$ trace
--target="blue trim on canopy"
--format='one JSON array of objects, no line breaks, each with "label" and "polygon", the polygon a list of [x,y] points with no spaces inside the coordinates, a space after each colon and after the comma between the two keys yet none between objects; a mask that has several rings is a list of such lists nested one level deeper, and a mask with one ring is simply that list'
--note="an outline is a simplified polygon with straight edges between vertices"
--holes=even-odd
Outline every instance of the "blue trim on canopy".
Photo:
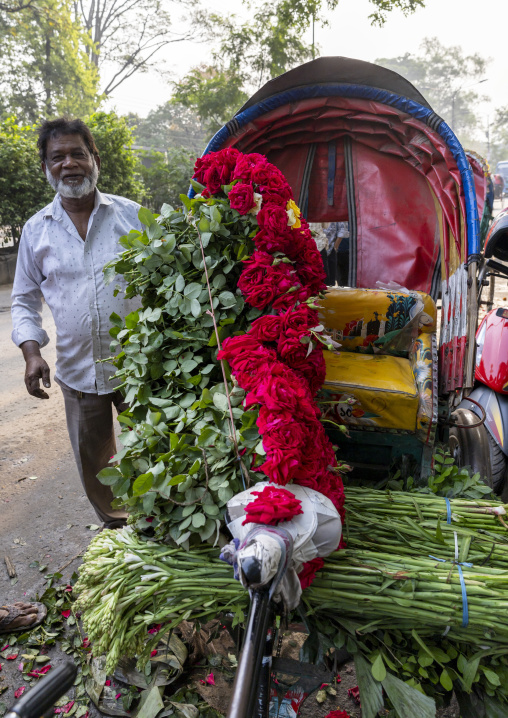
[{"label": "blue trim on canopy", "polygon": [[[325,83],[311,86],[299,87],[272,96],[250,107],[235,116],[231,123],[235,131],[264,114],[283,105],[304,99],[331,96],[340,96],[367,99],[392,106],[426,123],[430,116],[435,117],[435,113],[417,102],[381,89],[361,85]],[[461,175],[465,198],[468,245],[468,255],[478,254],[480,250],[480,227],[473,174],[464,151],[459,141],[445,122],[441,121],[436,130],[446,143],[454,158]],[[224,141],[231,135],[228,125],[224,125],[214,136],[207,145],[203,155],[221,149]],[[189,196],[194,196],[192,187],[189,191]]]}]

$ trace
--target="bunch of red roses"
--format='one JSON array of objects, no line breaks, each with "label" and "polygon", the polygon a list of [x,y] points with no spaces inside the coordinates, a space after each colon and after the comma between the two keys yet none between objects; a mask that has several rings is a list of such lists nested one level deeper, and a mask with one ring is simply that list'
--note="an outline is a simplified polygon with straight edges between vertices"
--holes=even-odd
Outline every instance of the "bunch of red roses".
[{"label": "bunch of red roses", "polygon": [[222,192],[222,187],[233,184],[228,193],[229,205],[243,215],[253,214],[260,228],[254,238],[255,251],[245,262],[237,285],[247,303],[266,312],[254,321],[246,334],[226,339],[218,358],[227,360],[238,383],[247,393],[245,407],[259,406],[258,424],[267,460],[259,467],[273,483],[284,485],[293,482],[312,488],[329,497],[343,518],[344,493],[332,446],[319,419],[320,413],[314,399],[325,378],[325,367],[321,342],[313,341],[313,334],[320,331],[317,312],[311,301],[325,288],[325,274],[321,257],[305,220],[294,202],[292,191],[283,174],[261,154],[245,154],[230,148],[203,156],[196,163],[195,178],[206,187],[202,195],[209,196]]}]

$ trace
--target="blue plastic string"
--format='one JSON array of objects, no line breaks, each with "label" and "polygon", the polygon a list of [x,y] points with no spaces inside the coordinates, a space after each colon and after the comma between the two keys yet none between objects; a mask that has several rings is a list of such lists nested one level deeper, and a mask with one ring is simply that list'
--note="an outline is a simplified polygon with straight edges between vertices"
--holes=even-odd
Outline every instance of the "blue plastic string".
[{"label": "blue plastic string", "polygon": [[[468,626],[469,618],[467,594],[466,586],[461,566],[473,567],[472,563],[465,562],[461,562],[453,561],[452,563],[456,565],[459,575],[460,582],[461,586],[462,596],[463,618],[462,623],[462,627],[466,628]],[[447,562],[447,560],[439,558],[429,555],[429,559],[430,558],[439,562]]]},{"label": "blue plastic string", "polygon": [[446,506],[447,510],[447,523],[450,524],[451,524],[451,506],[449,498],[445,497]]}]

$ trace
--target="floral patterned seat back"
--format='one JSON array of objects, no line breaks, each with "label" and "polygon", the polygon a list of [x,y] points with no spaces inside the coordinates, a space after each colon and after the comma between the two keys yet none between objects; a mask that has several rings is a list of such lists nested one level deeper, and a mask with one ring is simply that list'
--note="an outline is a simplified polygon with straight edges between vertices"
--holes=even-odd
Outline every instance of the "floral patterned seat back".
[{"label": "floral patterned seat back", "polygon": [[320,320],[334,339],[342,345],[340,351],[386,354],[396,356],[409,357],[414,342],[421,333],[433,333],[436,329],[436,310],[435,303],[429,295],[417,291],[406,292],[372,289],[330,288],[327,292],[320,311]]}]

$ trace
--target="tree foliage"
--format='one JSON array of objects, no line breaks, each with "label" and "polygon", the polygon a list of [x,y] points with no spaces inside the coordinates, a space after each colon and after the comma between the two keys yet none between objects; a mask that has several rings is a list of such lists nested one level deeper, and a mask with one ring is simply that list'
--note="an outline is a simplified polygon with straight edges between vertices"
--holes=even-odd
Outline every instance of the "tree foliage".
[{"label": "tree foliage", "polygon": [[155,66],[155,56],[161,49],[169,44],[191,39],[198,28],[192,21],[183,30],[175,31],[173,22],[173,10],[187,6],[186,0],[175,0],[171,2],[160,0],[76,0],[75,7],[90,40],[88,51],[89,60],[105,75],[105,66],[108,73],[108,80],[103,82],[103,93],[107,96],[136,72],[144,72]]},{"label": "tree foliage", "polygon": [[168,203],[177,207],[180,203],[180,194],[186,194],[189,186],[189,178],[193,173],[193,169],[196,159],[196,155],[183,147],[172,147],[165,153],[153,151],[141,154],[143,160],[140,169],[145,189],[145,194],[141,203],[154,212],[159,212],[163,204]]},{"label": "tree foliage", "polygon": [[141,178],[141,168],[139,159],[132,147],[134,138],[124,117],[118,117],[115,113],[98,112],[84,119],[94,136],[101,159],[101,170],[98,185],[99,189],[104,192],[123,196],[136,201],[140,201],[143,195],[144,190]]},{"label": "tree foliage", "polygon": [[[316,57],[318,53],[315,45],[306,40],[310,35],[309,30],[317,23],[323,25],[329,24],[327,14],[337,7],[339,0],[269,0],[256,4],[246,1],[252,12],[247,22],[240,22],[237,17],[205,13],[200,13],[200,25],[207,36],[216,36],[218,44],[212,54],[213,64],[194,68],[180,81],[175,84],[175,100],[196,112],[209,131],[213,133],[232,117],[251,93],[267,81],[304,62]],[[424,0],[370,0],[376,10],[369,16],[373,24],[383,25],[390,10],[399,9],[407,15],[424,6]]]},{"label": "tree foliage", "polygon": [[15,246],[19,240],[22,228],[26,221],[37,211],[50,202],[53,197],[54,193],[40,169],[36,144],[36,135],[33,127],[17,125],[13,118],[9,118],[0,124],[0,165],[3,169],[0,173],[0,226],[7,231],[8,238],[13,239]]},{"label": "tree foliage", "polygon": [[175,85],[174,101],[194,111],[200,119],[209,135],[214,134],[225,122],[229,120],[244,103],[249,96],[242,88],[245,80],[243,75],[232,70],[221,70],[213,66],[201,66],[192,69],[183,80]]},{"label": "tree foliage", "polygon": [[79,24],[73,18],[69,0],[40,0],[15,13],[0,10],[0,88],[4,112],[15,115],[21,122],[35,123],[41,116],[50,117],[65,114],[88,114],[95,109],[98,98],[98,75],[96,69],[89,61],[86,54],[87,40]]},{"label": "tree foliage", "polygon": [[485,78],[488,60],[478,54],[466,55],[460,46],[444,46],[436,37],[424,39],[417,54],[407,53],[403,56],[392,58],[379,58],[375,62],[402,75],[416,86],[426,98],[436,113],[445,119],[459,137],[468,134],[478,126],[477,112],[479,103],[484,99],[478,90],[481,80]]},{"label": "tree foliage", "polygon": [[134,135],[136,144],[148,148],[164,151],[171,148],[182,147],[193,151],[199,156],[202,152],[208,138],[208,134],[195,112],[175,101],[168,101],[148,113],[146,119],[134,114],[127,115],[126,120]]},{"label": "tree foliage", "polygon": [[495,163],[499,161],[508,159],[508,106],[504,106],[496,110],[492,127],[492,165],[495,166]]},{"label": "tree foliage", "polygon": [[[0,165],[2,169],[0,176],[0,227],[6,230],[8,238],[13,239],[15,246],[19,240],[23,225],[37,211],[53,200],[54,193],[41,170],[36,143],[37,133],[35,126],[17,124],[14,118],[9,118],[0,123]],[[121,195],[139,201],[143,195],[143,185],[139,178],[140,168],[139,161],[132,149],[132,136],[124,120],[113,114],[97,113],[85,119],[91,129],[96,141],[102,161],[99,189],[107,193]]]}]

